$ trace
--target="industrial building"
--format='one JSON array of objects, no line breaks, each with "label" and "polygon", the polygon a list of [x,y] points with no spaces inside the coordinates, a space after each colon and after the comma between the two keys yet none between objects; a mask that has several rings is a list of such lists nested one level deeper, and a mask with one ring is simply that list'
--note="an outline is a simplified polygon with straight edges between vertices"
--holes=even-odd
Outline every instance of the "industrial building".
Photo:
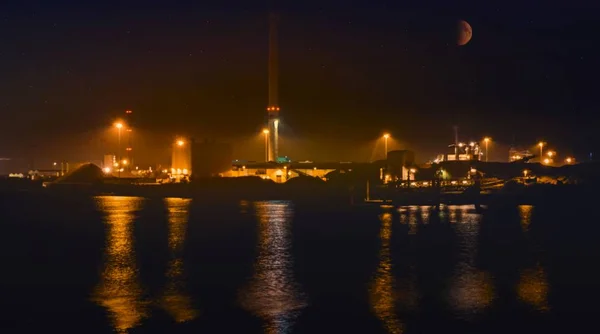
[{"label": "industrial building", "polygon": [[[395,150],[387,152],[386,170],[385,173],[381,178],[386,181],[391,181],[408,180],[415,178],[410,176],[412,176],[411,170],[414,170],[415,166],[415,155],[413,151],[407,150]],[[381,172],[383,173],[383,169]]]},{"label": "industrial building", "polygon": [[434,163],[438,163],[446,161],[470,161],[474,160],[478,161],[482,160],[484,153],[478,142],[471,142],[468,144],[461,142],[457,142],[456,144],[452,144],[447,147],[455,149],[450,153],[439,154],[433,161]]},{"label": "industrial building", "polygon": [[529,150],[525,150],[516,148],[512,146],[509,150],[509,157],[508,161],[510,162],[517,161],[528,158],[533,157],[533,153],[532,155]]},{"label": "industrial building", "polygon": [[292,178],[300,176],[307,176],[325,179],[328,173],[332,172],[340,168],[340,163],[321,163],[317,164],[308,161],[304,162],[291,162],[284,164],[279,164],[271,162],[259,163],[255,162],[251,163],[240,161],[234,161],[231,168],[226,172],[220,174],[220,176],[227,177],[257,176],[265,179],[269,179],[281,184]]}]

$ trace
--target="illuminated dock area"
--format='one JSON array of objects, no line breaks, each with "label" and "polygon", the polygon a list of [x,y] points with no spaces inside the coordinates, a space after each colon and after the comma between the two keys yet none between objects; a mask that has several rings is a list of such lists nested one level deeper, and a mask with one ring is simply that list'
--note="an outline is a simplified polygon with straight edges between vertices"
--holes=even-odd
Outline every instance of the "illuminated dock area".
[{"label": "illuminated dock area", "polygon": [[269,179],[279,183],[285,182],[293,178],[302,176],[318,178],[322,180],[327,180],[327,176],[334,171],[351,172],[356,169],[362,170],[367,169],[378,169],[373,164],[367,163],[339,162],[311,162],[313,161],[280,163],[270,162],[254,162],[234,161],[230,170],[219,175],[223,177],[242,177],[257,176],[265,179]]}]

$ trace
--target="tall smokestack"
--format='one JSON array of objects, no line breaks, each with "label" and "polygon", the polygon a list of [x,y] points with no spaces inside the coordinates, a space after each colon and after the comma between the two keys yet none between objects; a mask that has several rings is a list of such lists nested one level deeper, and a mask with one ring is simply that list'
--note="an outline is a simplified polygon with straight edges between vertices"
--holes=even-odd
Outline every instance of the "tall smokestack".
[{"label": "tall smokestack", "polygon": [[268,116],[268,127],[269,131],[268,150],[268,161],[276,161],[279,153],[278,149],[279,139],[278,141],[279,119],[279,112],[280,108],[278,102],[278,38],[277,29],[279,18],[277,14],[272,12],[270,16],[269,45],[269,50],[268,81],[269,79],[268,87],[269,99],[267,108]]},{"label": "tall smokestack", "polygon": [[270,13],[270,20],[269,43],[269,63],[268,67],[269,83],[269,106],[278,106],[278,26],[278,15],[275,13]]}]

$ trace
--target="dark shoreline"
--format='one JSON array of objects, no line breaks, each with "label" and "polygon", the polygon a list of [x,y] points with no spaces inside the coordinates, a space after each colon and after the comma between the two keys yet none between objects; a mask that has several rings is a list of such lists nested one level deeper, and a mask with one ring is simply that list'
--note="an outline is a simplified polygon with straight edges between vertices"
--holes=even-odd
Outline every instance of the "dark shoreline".
[{"label": "dark shoreline", "polygon": [[470,193],[436,194],[430,191],[420,192],[398,192],[372,197],[370,202],[365,201],[365,190],[359,187],[353,187],[324,183],[289,183],[279,184],[263,182],[234,182],[227,181],[190,184],[145,185],[117,184],[52,184],[47,187],[31,184],[25,187],[0,187],[0,195],[5,196],[22,192],[64,197],[93,196],[111,195],[116,196],[132,196],[152,198],[162,198],[173,197],[192,198],[214,203],[239,200],[259,201],[266,200],[289,200],[308,203],[338,205],[373,205],[382,204],[405,205],[435,205],[439,203],[460,205],[467,204],[478,204],[487,205],[501,202],[526,205],[534,205],[548,202],[578,200],[586,198],[593,200],[595,187],[588,185],[553,185],[541,184],[508,188],[489,193],[476,194]]}]

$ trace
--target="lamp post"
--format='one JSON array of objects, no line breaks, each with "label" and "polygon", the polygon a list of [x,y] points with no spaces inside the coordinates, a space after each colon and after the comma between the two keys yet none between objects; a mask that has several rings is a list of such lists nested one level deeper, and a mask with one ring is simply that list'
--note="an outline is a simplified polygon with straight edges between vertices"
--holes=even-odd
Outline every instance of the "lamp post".
[{"label": "lamp post", "polygon": [[388,151],[388,139],[390,136],[391,135],[387,134],[387,133],[383,135],[384,141],[385,159],[387,159]]},{"label": "lamp post", "polygon": [[268,162],[269,159],[268,154],[268,142],[269,130],[267,129],[263,129],[263,132],[265,140],[265,162]]},{"label": "lamp post", "polygon": [[123,124],[119,122],[114,124],[118,131],[118,148],[117,153],[119,165],[118,168],[118,176],[120,179],[121,165],[121,129],[123,128]]},{"label": "lamp post", "polygon": [[538,145],[540,148],[540,162],[543,162],[543,148],[544,144],[543,142],[539,142]]},{"label": "lamp post", "polygon": [[486,160],[484,161],[488,162],[488,146],[491,139],[489,137],[485,137],[484,140],[485,146],[485,150]]}]

